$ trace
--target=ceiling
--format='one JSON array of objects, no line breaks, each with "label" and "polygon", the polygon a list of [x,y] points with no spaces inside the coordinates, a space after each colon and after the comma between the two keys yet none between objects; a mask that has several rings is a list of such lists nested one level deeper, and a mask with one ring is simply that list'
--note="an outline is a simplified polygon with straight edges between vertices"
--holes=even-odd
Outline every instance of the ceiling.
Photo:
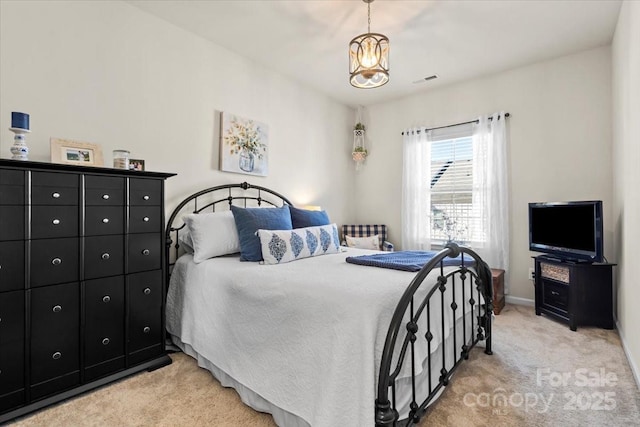
[{"label": "ceiling", "polygon": [[[260,0],[125,0],[129,3],[162,19],[312,87],[338,101],[351,106],[379,103],[440,86],[525,65],[608,44],[612,41],[621,0],[492,0],[444,1],[378,0],[371,4],[371,31],[385,34],[390,40],[390,81],[383,87],[372,89],[355,89],[348,82],[348,46],[351,39],[367,31],[367,4],[356,0]],[[438,74],[440,78],[426,82],[423,77]]]}]

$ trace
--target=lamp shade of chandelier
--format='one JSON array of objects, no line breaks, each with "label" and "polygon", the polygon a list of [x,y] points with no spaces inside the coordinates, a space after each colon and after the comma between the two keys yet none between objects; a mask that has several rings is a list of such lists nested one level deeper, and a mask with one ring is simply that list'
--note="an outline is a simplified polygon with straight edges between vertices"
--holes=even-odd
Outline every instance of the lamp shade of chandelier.
[{"label": "lamp shade of chandelier", "polygon": [[350,81],[351,85],[357,88],[372,88],[379,87],[385,84],[389,81],[389,40],[385,35],[377,33],[371,33],[370,28],[370,4],[375,0],[363,0],[368,6],[368,32],[358,36],[351,40],[349,47],[349,61]]}]

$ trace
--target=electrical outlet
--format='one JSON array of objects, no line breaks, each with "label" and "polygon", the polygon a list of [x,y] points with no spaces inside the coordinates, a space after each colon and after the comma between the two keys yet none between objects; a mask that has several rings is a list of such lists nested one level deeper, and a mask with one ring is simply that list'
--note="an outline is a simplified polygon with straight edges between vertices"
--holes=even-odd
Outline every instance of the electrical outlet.
[{"label": "electrical outlet", "polygon": [[534,281],[535,279],[535,272],[534,268],[529,268],[528,273],[528,280]]}]

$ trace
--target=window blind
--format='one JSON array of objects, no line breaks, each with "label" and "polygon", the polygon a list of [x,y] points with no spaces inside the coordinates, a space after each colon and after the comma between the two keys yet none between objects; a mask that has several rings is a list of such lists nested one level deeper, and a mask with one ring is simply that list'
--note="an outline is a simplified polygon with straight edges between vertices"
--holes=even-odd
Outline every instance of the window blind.
[{"label": "window blind", "polygon": [[479,216],[475,214],[473,207],[473,155],[472,138],[467,133],[467,136],[433,141],[431,149],[431,236],[434,241],[446,242],[451,240],[462,243],[478,242],[485,241]]}]

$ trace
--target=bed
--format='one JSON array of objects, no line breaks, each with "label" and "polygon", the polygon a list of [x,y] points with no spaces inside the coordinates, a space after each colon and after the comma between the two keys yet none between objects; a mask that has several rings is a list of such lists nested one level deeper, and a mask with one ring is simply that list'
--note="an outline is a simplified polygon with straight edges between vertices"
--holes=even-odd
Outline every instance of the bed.
[{"label": "bed", "polygon": [[[170,215],[167,227],[167,260],[169,271],[166,320],[167,330],[174,344],[208,370],[225,386],[234,388],[246,404],[259,411],[271,413],[277,425],[286,427],[385,426],[403,426],[417,424],[475,345],[483,341],[485,353],[491,354],[491,324],[492,302],[490,269],[476,253],[469,249],[452,244],[438,253],[417,273],[350,264],[344,259],[376,252],[360,249],[340,248],[334,253],[271,265],[255,262],[240,262],[238,254],[227,254],[197,261],[197,254],[184,251],[186,227],[181,216],[228,210],[232,206],[250,207],[293,206],[287,198],[268,188],[242,183],[208,188],[186,197]],[[450,257],[460,257],[455,266],[444,266]]]}]

